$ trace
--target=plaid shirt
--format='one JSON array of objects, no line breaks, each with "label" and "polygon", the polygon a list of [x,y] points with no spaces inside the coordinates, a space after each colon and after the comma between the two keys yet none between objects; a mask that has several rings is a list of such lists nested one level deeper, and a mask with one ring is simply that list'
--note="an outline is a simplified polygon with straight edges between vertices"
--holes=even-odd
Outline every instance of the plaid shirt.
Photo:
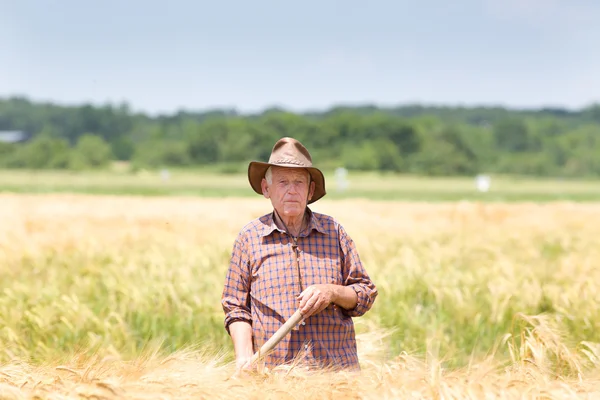
[{"label": "plaid shirt", "polygon": [[[300,302],[295,298],[307,287],[314,284],[334,284],[350,286],[357,293],[358,303],[354,309],[347,310],[332,304],[318,314],[309,317],[285,336],[264,360],[264,365],[271,367],[293,361],[314,365],[359,369],[353,317],[362,316],[371,308],[378,292],[363,266],[353,241],[341,225],[332,217],[306,209],[311,221],[297,239],[297,254],[292,247],[294,243],[290,235],[276,227],[272,212],[256,219],[245,226],[235,240],[222,296],[222,306],[225,313],[225,328],[229,333],[229,324],[239,319],[252,324],[254,352],[258,350],[298,308]],[[298,258],[299,269],[296,263],[296,254]]]}]

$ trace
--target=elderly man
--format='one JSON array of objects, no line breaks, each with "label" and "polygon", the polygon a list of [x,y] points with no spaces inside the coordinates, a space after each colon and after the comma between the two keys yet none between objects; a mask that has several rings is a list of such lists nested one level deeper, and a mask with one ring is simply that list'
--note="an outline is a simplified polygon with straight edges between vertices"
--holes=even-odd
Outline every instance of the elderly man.
[{"label": "elderly man", "polygon": [[232,339],[238,368],[242,368],[257,350],[299,309],[303,316],[302,322],[283,338],[263,362],[266,367],[271,368],[292,362],[314,367],[360,370],[352,317],[362,316],[371,308],[378,293],[376,288],[362,264],[353,241],[343,227],[332,217],[311,211],[308,205],[325,196],[325,180],[321,171],[313,166],[310,154],[300,142],[292,138],[282,138],[273,147],[269,162],[250,162],[248,170],[249,182],[254,191],[271,201],[273,211],[252,221],[241,230],[235,240],[223,291],[222,304],[225,315],[225,327]]}]

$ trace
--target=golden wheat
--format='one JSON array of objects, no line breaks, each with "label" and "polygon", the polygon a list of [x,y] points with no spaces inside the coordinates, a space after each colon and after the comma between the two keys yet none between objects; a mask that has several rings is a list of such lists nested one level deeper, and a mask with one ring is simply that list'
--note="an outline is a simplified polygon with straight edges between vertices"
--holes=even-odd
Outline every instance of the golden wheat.
[{"label": "golden wheat", "polygon": [[600,297],[599,291],[600,223],[600,204],[508,204],[460,203],[434,204],[367,201],[321,201],[312,208],[338,217],[356,241],[363,260],[381,293],[370,313],[356,320],[363,371],[359,376],[291,370],[271,371],[233,380],[230,342],[223,328],[219,298],[234,235],[245,223],[269,210],[264,198],[234,199],[152,198],[53,195],[37,196],[0,195],[0,372],[0,398],[248,398],[592,398],[600,395]]}]

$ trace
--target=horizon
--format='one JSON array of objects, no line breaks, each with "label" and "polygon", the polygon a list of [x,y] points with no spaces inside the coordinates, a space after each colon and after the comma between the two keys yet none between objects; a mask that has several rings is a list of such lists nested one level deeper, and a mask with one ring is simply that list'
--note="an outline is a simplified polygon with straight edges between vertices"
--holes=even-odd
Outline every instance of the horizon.
[{"label": "horizon", "polygon": [[217,106],[202,108],[179,108],[167,111],[151,112],[137,108],[131,102],[125,101],[118,102],[114,101],[98,102],[83,101],[77,102],[63,102],[50,99],[40,99],[24,95],[0,95],[0,101],[23,100],[35,105],[49,105],[67,108],[77,108],[87,106],[98,108],[109,106],[115,108],[126,106],[130,114],[140,114],[155,118],[177,115],[181,113],[196,114],[203,114],[213,112],[230,112],[240,116],[248,116],[259,115],[272,110],[278,110],[299,115],[327,113],[332,110],[343,108],[354,109],[371,107],[380,110],[390,110],[414,107],[429,109],[463,109],[467,110],[484,109],[490,110],[494,109],[518,112],[563,111],[570,113],[577,113],[593,107],[600,107],[600,101],[593,102],[574,108],[560,106],[544,105],[522,107],[500,104],[490,104],[476,103],[472,104],[456,103],[425,103],[409,102],[393,104],[353,103],[355,104],[335,103],[320,108],[302,109],[294,109],[277,105],[269,106],[256,110],[246,111],[230,107],[221,107]]}]

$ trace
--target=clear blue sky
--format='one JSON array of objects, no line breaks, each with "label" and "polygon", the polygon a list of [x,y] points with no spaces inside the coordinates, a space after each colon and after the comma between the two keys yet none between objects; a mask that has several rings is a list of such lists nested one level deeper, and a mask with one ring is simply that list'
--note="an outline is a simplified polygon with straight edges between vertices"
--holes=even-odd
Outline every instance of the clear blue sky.
[{"label": "clear blue sky", "polygon": [[369,1],[298,1],[256,0],[248,1],[56,0],[0,0],[0,97],[23,95],[35,100],[49,100],[66,104],[118,102],[127,101],[133,109],[156,113],[179,109],[198,110],[217,107],[234,107],[241,111],[258,111],[274,105],[297,111],[325,108],[335,104],[371,103],[388,106],[416,102],[427,104],[470,105],[484,104],[517,107],[556,106],[578,108],[600,100],[600,0],[553,0]]}]

